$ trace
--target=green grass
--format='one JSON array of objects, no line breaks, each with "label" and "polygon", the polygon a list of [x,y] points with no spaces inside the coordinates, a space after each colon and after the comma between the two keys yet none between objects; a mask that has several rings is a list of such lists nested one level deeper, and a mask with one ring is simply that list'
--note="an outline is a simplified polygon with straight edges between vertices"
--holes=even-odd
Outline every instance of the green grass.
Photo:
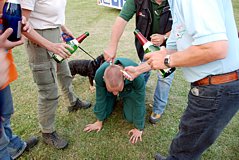
[{"label": "green grass", "polygon": [[[178,129],[179,120],[186,106],[189,85],[183,78],[181,70],[178,67],[170,94],[169,101],[167,108],[159,124],[155,126],[150,125],[147,120],[152,108],[151,107],[154,89],[156,84],[156,72],[154,72],[147,86],[147,113],[145,131],[143,137],[143,142],[133,145],[129,143],[128,131],[132,128],[132,124],[127,123],[122,117],[122,107],[118,105],[110,118],[105,121],[103,130],[98,133],[91,133],[87,134],[83,132],[84,125],[96,121],[92,108],[88,110],[81,110],[76,113],[69,114],[66,108],[68,104],[64,101],[63,97],[61,97],[57,113],[56,124],[57,131],[62,135],[69,140],[69,147],[64,150],[56,150],[42,143],[42,141],[30,152],[25,153],[20,159],[53,160],[76,160],[89,159],[104,160],[123,159],[132,160],[140,159],[144,160],[153,159],[155,153],[159,152],[167,156],[169,146]],[[108,43],[111,32],[111,27],[120,11],[96,5],[96,0],[68,0],[66,19],[66,23],[76,36],[86,31],[90,31],[90,36],[82,43],[82,47],[89,52],[95,57],[100,54],[102,54]],[[27,56],[24,50],[23,46],[14,49],[14,54],[16,63],[19,73],[19,79],[11,84],[14,101],[15,111],[12,120],[12,127],[15,133],[25,139],[32,135],[36,135],[40,136],[37,117],[37,91],[36,86],[33,82],[32,76],[27,61]],[[237,160],[239,156],[238,150],[239,146],[239,132],[238,127],[239,115],[237,114],[232,120],[214,144],[203,154],[202,159],[207,160]],[[138,61],[134,45],[134,37],[133,33],[134,27],[134,19],[127,26],[119,45],[118,56],[123,56]],[[83,99],[88,100],[95,104],[95,95],[89,91],[89,87],[88,78],[77,76],[73,82],[75,93]],[[233,0],[237,24],[239,27],[239,0]],[[91,58],[79,50],[72,58],[90,59]]]}]

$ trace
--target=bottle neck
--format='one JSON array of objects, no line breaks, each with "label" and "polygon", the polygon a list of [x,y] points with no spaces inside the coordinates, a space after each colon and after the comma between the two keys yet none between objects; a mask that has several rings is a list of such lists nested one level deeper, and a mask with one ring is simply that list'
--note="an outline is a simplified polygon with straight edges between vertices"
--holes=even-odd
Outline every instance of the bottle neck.
[{"label": "bottle neck", "polygon": [[81,43],[88,35],[89,37],[89,33],[87,32],[85,32],[85,33],[81,35],[77,38],[75,39],[79,42],[77,43]]},{"label": "bottle neck", "polygon": [[146,44],[148,41],[142,34],[142,33],[137,30],[135,31],[134,32],[135,36],[136,36],[140,43],[142,45]]},{"label": "bottle neck", "polygon": [[19,4],[20,4],[20,0],[6,0],[6,2],[10,3]]}]

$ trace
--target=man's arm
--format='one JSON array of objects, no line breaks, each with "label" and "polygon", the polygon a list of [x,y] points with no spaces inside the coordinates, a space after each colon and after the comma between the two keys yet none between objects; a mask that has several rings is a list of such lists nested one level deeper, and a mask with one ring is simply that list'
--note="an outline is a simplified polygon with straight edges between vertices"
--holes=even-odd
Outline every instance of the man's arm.
[{"label": "man's arm", "polygon": [[[31,41],[37,44],[42,47],[43,47],[52,52],[59,55],[60,56],[64,58],[68,58],[71,54],[70,53],[66,48],[67,48],[71,49],[72,48],[68,45],[64,43],[53,43],[49,41],[36,32],[34,29],[30,29],[32,30],[29,32],[22,32],[22,34],[28,38]],[[27,20],[29,19],[31,12],[31,10],[23,9],[22,10],[23,16],[25,16]]]},{"label": "man's arm", "polygon": [[145,121],[145,84],[143,76],[139,76],[141,77],[136,78],[133,83],[134,93],[134,101],[135,99],[133,108],[133,123],[135,127],[135,128],[130,130],[128,133],[129,135],[132,134],[129,141],[133,144],[137,143],[138,140],[142,141],[142,137]]},{"label": "man's arm", "polygon": [[[216,42],[205,43],[207,44],[191,46],[186,49],[182,51],[174,52],[176,53],[171,54],[170,59],[170,67],[182,67],[197,66],[212,62],[218,60],[225,58],[227,55],[228,46],[228,42],[226,41],[214,41]],[[147,61],[147,62],[151,67],[153,69],[163,69],[167,68],[164,64],[164,59],[168,52],[165,48],[161,47],[161,50],[159,51],[154,52],[146,54],[144,57]]]},{"label": "man's arm", "polygon": [[127,21],[120,17],[117,17],[115,22],[112,28],[111,38],[107,49],[104,52],[104,54],[105,60],[109,62],[110,61],[116,57],[116,53],[118,45],[118,43],[124,31],[126,24],[127,26]]}]

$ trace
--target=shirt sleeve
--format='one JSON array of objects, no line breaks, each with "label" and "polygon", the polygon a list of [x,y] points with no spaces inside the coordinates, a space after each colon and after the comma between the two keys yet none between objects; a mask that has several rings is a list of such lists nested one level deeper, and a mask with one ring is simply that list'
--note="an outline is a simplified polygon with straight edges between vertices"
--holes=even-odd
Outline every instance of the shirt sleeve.
[{"label": "shirt sleeve", "polygon": [[143,76],[142,75],[140,76],[134,80],[133,85],[134,90],[135,106],[133,112],[133,124],[134,124],[136,128],[141,130],[144,129],[145,121],[145,89],[145,84]]},{"label": "shirt sleeve", "polygon": [[95,76],[96,90],[96,103],[94,107],[94,112],[96,116],[97,119],[101,121],[105,120],[107,117],[108,116],[106,111],[107,107],[107,91],[105,85],[105,81],[104,83],[103,77],[105,69],[108,64],[107,63],[103,63],[99,69],[97,71]]},{"label": "shirt sleeve", "polygon": [[127,0],[124,5],[119,15],[120,17],[124,19],[124,20],[128,22],[134,15],[136,11],[136,7],[135,6],[134,0]]},{"label": "shirt sleeve", "polygon": [[21,6],[24,10],[25,9],[33,11],[34,9],[34,5],[35,7],[36,0],[21,0],[20,4],[21,2]]},{"label": "shirt sleeve", "polygon": [[223,7],[224,7],[221,1],[213,0],[202,0],[198,1],[186,0],[187,1],[182,1],[182,10],[184,18],[185,23],[185,27],[187,30],[188,34],[192,36],[193,40],[192,45],[199,45],[204,44],[210,42],[221,40],[227,40],[226,31],[226,27],[224,23],[225,15],[223,11]]}]

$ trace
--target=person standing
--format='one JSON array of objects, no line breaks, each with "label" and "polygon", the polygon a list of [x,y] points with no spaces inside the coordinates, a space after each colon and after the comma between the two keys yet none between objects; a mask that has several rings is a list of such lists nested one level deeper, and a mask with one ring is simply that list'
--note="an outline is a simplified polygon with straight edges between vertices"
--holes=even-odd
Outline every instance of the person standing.
[{"label": "person standing", "polygon": [[[10,87],[10,83],[17,79],[18,76],[13,57],[11,49],[16,46],[23,44],[23,38],[16,42],[12,42],[7,39],[13,31],[11,28],[6,29],[2,34],[2,27],[0,30],[0,76],[1,74],[0,81],[0,160],[6,160],[15,159],[19,157],[24,151],[28,150],[33,147],[38,143],[38,138],[33,136],[28,139],[24,141],[18,136],[14,134],[11,125],[11,117],[14,112],[14,108],[11,91]],[[26,23],[24,17],[22,21],[23,27],[23,31],[30,31],[30,27],[28,23]],[[2,7],[5,1],[0,1],[0,8],[1,8],[0,12],[2,13]],[[0,18],[2,21],[1,17]]]},{"label": "person standing", "polygon": [[[147,54],[145,58],[152,69],[162,69],[170,67],[182,67],[184,76],[191,86],[188,96],[188,100],[187,107],[181,118],[179,126],[179,130],[176,136],[173,140],[170,147],[169,154],[166,159],[158,153],[155,157],[156,160],[195,160],[200,159],[202,153],[212,145],[232,118],[238,112],[239,106],[239,62],[239,40],[237,36],[237,30],[233,12],[232,4],[231,0],[202,0],[198,1],[188,0],[170,0],[169,3],[171,8],[173,19],[173,24],[171,34],[167,42],[167,49],[162,49],[159,51]],[[132,67],[125,70],[133,75],[138,74],[143,71]]]},{"label": "person standing", "polygon": [[[143,35],[149,40],[151,40],[154,45],[161,46],[165,46],[167,40],[170,34],[172,23],[172,19],[169,6],[167,0],[127,0],[122,9],[113,26],[112,31],[111,39],[107,49],[105,50],[104,54],[105,58],[108,62],[115,58],[118,44],[121,36],[129,20],[135,15],[136,19],[136,28],[140,30]],[[172,74],[166,78],[162,78],[161,74],[158,72],[158,76],[157,85],[154,94],[154,99],[153,110],[149,118],[149,122],[153,123],[153,124],[157,123],[160,119],[165,109],[168,99],[168,97],[174,74]],[[142,46],[136,37],[135,44],[138,55],[141,62],[144,62],[143,55],[144,57],[144,51]],[[145,82],[147,82],[151,72],[146,72],[144,76],[145,76]]]},{"label": "person standing", "polygon": [[57,110],[59,96],[58,89],[58,83],[60,84],[63,95],[68,99],[70,105],[67,111],[72,112],[82,108],[87,109],[92,105],[88,102],[81,101],[73,92],[72,79],[67,60],[65,60],[61,63],[57,63],[52,57],[53,52],[65,58],[69,57],[70,53],[65,49],[70,47],[66,44],[62,43],[60,38],[61,32],[67,33],[68,35],[73,36],[70,30],[64,25],[65,21],[65,9],[67,1],[63,0],[57,1],[57,3],[53,0],[44,1],[38,0],[23,0],[21,4],[23,11],[23,15],[28,19],[34,30],[32,32],[24,34],[28,39],[25,47],[28,54],[29,63],[33,76],[34,81],[38,88],[38,108],[39,122],[41,129],[43,140],[46,143],[58,149],[62,149],[69,145],[67,141],[58,135],[54,127],[56,108]]}]

